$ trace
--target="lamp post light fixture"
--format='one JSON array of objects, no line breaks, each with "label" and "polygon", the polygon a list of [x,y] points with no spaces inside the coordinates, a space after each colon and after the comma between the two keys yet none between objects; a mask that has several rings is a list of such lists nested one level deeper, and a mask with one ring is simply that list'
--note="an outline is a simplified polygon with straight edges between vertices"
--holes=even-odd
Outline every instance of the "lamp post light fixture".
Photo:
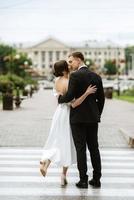
[{"label": "lamp post light fixture", "polygon": [[25,61],[24,64],[25,67],[29,66],[28,65],[28,61]]},{"label": "lamp post light fixture", "polygon": [[120,72],[120,65],[118,63],[117,76],[117,84],[118,86],[117,91],[117,95],[120,96],[120,82],[119,78]]},{"label": "lamp post light fixture", "polygon": [[90,58],[90,57],[91,56],[87,55],[85,60],[85,64],[89,67],[91,63]]},{"label": "lamp post light fixture", "polygon": [[28,61],[24,61],[24,71],[30,74],[33,70],[32,69],[32,65],[30,65]]},{"label": "lamp post light fixture", "polygon": [[20,59],[20,54],[16,54],[15,56],[15,60],[16,58],[17,60]]},{"label": "lamp post light fixture", "polygon": [[86,65],[89,66],[90,65],[90,61],[88,60],[86,60]]}]

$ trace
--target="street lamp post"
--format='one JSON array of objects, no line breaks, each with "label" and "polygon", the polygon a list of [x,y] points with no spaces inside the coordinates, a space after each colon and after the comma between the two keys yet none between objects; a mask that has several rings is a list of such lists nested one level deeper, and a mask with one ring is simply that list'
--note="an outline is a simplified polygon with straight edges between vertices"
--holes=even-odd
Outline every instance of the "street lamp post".
[{"label": "street lamp post", "polygon": [[117,70],[117,95],[120,96],[120,87],[119,76],[120,72],[119,71],[120,67],[119,62],[119,57],[120,49],[121,48],[117,47],[117,58],[116,62]]},{"label": "street lamp post", "polygon": [[90,61],[88,59],[86,62],[87,67],[88,66],[90,65]]},{"label": "street lamp post", "polygon": [[24,71],[27,72],[28,70],[28,65],[29,67],[28,63],[29,65],[28,61],[24,61]]},{"label": "street lamp post", "polygon": [[10,63],[10,72],[12,75],[13,62],[13,50],[11,48],[11,52]]},{"label": "street lamp post", "polygon": [[88,56],[87,54],[85,63],[88,67],[88,69],[91,63],[89,54]]},{"label": "street lamp post", "polygon": [[120,96],[120,82],[119,77],[120,73],[119,68],[120,70],[120,65],[118,65],[117,76],[117,84],[118,86],[117,91],[117,95]]}]

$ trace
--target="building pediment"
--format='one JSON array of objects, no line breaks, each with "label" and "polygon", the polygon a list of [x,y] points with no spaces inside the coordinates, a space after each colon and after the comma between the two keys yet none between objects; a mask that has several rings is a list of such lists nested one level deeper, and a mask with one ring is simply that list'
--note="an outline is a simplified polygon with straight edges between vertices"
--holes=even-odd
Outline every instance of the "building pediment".
[{"label": "building pediment", "polygon": [[56,49],[54,48],[59,49],[64,49],[69,47],[65,44],[55,39],[51,38],[48,39],[37,44],[32,47],[32,48],[43,49],[48,49],[46,48],[50,49],[48,48],[52,49]]}]

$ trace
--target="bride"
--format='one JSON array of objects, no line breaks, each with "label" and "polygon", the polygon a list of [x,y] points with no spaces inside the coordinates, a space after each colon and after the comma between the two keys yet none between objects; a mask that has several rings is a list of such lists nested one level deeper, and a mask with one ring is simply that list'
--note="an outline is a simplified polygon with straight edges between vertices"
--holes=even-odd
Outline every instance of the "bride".
[{"label": "bride", "polygon": [[[87,96],[91,94],[96,92],[96,87],[90,85],[82,96],[77,99],[75,99],[71,102],[68,104],[66,103],[62,104],[58,104],[58,105],[54,114],[48,138],[45,145],[43,150],[43,154],[40,161],[40,171],[43,176],[46,176],[47,170],[51,162],[63,167],[63,169],[61,175],[61,186],[65,186],[67,183],[66,174],[67,176],[67,171],[69,166],[76,163],[76,154],[72,136],[69,118],[70,112],[70,105],[74,108],[78,106],[84,101]],[[55,87],[54,95],[58,97],[59,94],[65,94],[68,88],[69,74],[69,70],[67,62],[64,60],[60,60],[54,64],[54,74],[57,78],[55,82]]]}]

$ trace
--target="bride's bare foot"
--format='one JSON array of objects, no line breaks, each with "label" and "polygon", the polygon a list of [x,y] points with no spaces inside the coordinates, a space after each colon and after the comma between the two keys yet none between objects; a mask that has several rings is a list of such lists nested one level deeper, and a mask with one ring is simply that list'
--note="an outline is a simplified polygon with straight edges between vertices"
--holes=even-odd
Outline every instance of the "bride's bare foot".
[{"label": "bride's bare foot", "polygon": [[41,161],[40,162],[40,170],[41,174],[45,177],[47,172],[47,170],[51,162],[48,158],[47,160]]}]

